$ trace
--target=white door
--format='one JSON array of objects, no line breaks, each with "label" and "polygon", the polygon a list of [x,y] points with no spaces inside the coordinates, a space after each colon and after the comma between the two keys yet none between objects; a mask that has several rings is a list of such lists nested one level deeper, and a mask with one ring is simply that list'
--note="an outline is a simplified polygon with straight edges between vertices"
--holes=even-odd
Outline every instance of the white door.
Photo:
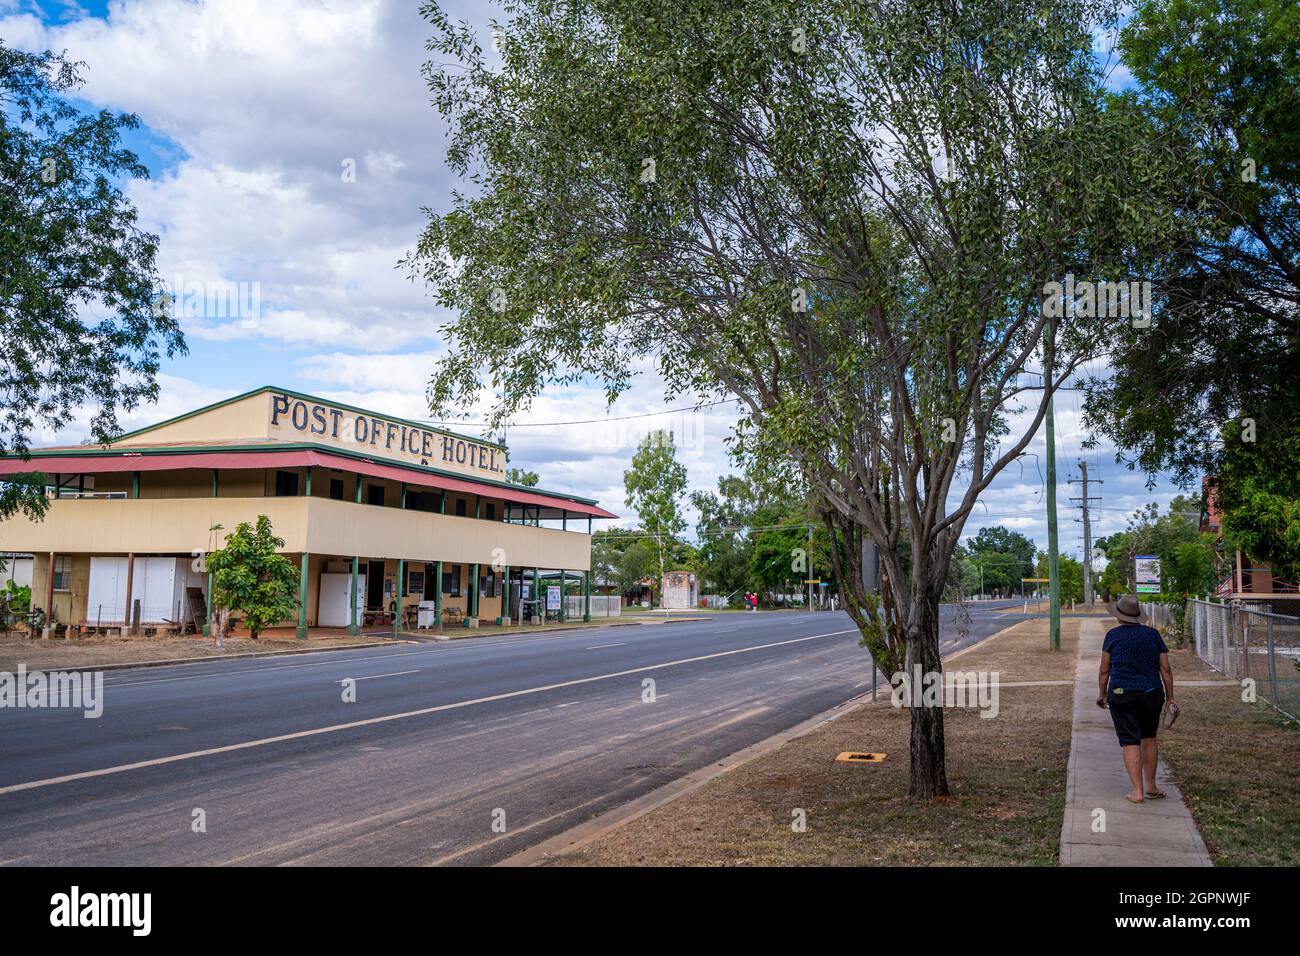
[{"label": "white door", "polygon": [[121,623],[125,621],[126,557],[91,557],[88,589],[87,622],[93,624],[100,622],[108,623],[113,622]]},{"label": "white door", "polygon": [[[321,575],[319,595],[319,604],[317,620],[318,625],[330,627],[347,627],[350,623],[349,601],[351,593],[352,575],[348,573],[326,573]],[[366,593],[366,580],[364,575],[358,575],[357,584],[358,624],[361,619],[361,609],[365,607]]]},{"label": "white door", "polygon": [[176,597],[178,559],[171,557],[150,557],[142,560],[136,558],[135,569],[136,576],[144,578],[139,585],[133,582],[133,602],[138,599],[141,603],[141,622],[152,622],[173,621],[179,619]]}]

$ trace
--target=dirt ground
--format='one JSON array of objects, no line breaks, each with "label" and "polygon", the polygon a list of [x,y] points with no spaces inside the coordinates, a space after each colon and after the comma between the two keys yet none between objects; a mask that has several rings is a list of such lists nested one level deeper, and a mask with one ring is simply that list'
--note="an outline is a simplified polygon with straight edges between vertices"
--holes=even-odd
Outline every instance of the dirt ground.
[{"label": "dirt ground", "polygon": [[[909,714],[881,699],[713,780],[701,788],[607,834],[577,852],[551,861],[553,865],[1054,865],[1057,861],[1072,720],[1072,686],[1001,687],[997,718],[981,718],[975,710],[945,710],[947,773],[952,796],[927,803],[907,799]],[[1048,649],[1046,620],[1025,620],[951,663],[949,670],[1000,671],[1000,681],[1073,680],[1079,620],[1062,621],[1062,651]],[[885,751],[889,756],[883,764],[837,764],[835,754],[847,750]],[[807,816],[804,833],[793,830],[800,810]]]},{"label": "dirt ground", "polygon": [[383,638],[364,635],[353,637],[343,632],[314,633],[306,640],[297,640],[293,629],[276,629],[263,634],[257,641],[238,636],[226,638],[224,650],[213,639],[194,635],[165,637],[161,636],[124,638],[120,637],[90,636],[72,639],[46,639],[23,637],[0,637],[0,670],[13,672],[21,662],[29,669],[41,668],[52,669],[161,660],[201,659],[225,654],[287,652],[309,649],[313,650],[373,643]]}]

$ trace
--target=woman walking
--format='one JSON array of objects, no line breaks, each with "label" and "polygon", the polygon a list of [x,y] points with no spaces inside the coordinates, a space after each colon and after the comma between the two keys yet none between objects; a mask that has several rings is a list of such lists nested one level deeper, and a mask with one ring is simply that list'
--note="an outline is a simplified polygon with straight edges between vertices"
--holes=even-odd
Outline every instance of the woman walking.
[{"label": "woman walking", "polygon": [[1140,623],[1140,607],[1134,595],[1122,595],[1108,610],[1120,623],[1108,632],[1104,640],[1099,670],[1099,694],[1097,706],[1109,709],[1122,750],[1124,763],[1133,788],[1125,797],[1134,804],[1165,797],[1156,784],[1158,757],[1157,732],[1165,702],[1176,713],[1173,678],[1167,648],[1158,631]]}]

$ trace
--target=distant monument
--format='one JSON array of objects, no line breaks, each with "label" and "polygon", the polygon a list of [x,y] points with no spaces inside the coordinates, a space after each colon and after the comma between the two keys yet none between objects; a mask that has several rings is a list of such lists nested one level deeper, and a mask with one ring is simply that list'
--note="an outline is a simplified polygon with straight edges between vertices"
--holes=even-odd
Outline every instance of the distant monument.
[{"label": "distant monument", "polygon": [[662,606],[667,609],[694,609],[698,604],[698,585],[696,575],[688,571],[679,570],[666,572],[662,579]]}]

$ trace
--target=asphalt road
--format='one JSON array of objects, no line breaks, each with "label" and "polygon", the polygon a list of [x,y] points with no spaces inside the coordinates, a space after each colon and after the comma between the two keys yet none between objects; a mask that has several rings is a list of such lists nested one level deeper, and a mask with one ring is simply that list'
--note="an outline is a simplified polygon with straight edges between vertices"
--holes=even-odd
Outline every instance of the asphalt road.
[{"label": "asphalt road", "polygon": [[[870,684],[870,661],[845,613],[739,613],[650,627],[632,626],[317,653],[299,656],[115,671],[105,674],[103,717],[91,720],[70,709],[0,709],[0,865],[298,864],[302,865],[490,864],[858,695]],[[1015,620],[994,613],[1004,602],[974,609],[968,622],[945,606],[941,638],[945,655],[990,635]],[[355,681],[355,702],[343,701],[347,680]]]}]

